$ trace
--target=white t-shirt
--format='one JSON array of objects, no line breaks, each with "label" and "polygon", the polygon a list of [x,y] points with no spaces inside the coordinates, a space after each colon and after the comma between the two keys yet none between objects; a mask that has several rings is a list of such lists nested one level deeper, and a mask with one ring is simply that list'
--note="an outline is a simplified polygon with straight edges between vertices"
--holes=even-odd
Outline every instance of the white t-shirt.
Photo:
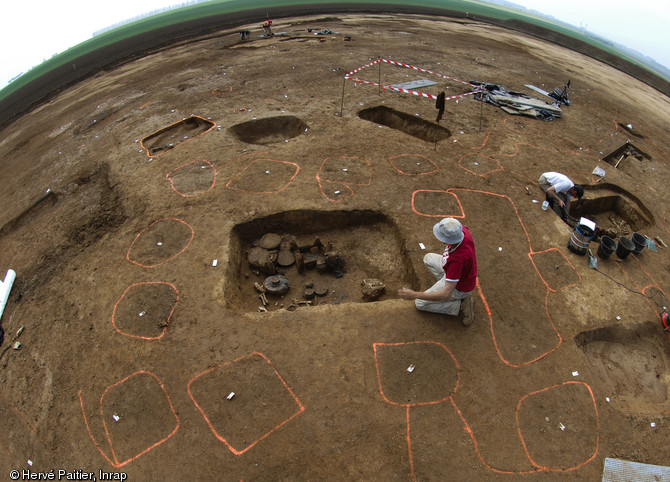
[{"label": "white t-shirt", "polygon": [[573,187],[574,183],[566,176],[560,173],[554,172],[547,172],[543,174],[545,178],[550,185],[555,188],[556,193],[565,193]]}]

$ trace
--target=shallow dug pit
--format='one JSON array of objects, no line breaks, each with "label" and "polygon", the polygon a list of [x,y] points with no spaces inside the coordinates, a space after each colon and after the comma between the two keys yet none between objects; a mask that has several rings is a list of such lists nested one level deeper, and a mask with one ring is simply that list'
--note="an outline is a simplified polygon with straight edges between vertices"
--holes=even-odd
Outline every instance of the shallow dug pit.
[{"label": "shallow dug pit", "polygon": [[665,403],[668,399],[668,392],[670,385],[670,338],[663,333],[661,323],[648,322],[643,324],[631,325],[618,324],[580,333],[575,339],[576,344],[583,350],[593,374],[601,385],[600,390],[614,402],[624,402],[628,409],[638,412],[651,411],[658,414],[656,405]]},{"label": "shallow dug pit", "polygon": [[653,224],[654,218],[652,214],[640,200],[625,190],[613,184],[601,184],[603,185],[584,186],[585,194],[581,200],[572,204],[570,212],[570,216],[577,219],[585,217],[595,222],[596,226],[595,238],[598,239],[602,235],[607,235],[613,238],[623,235],[629,235],[636,231],[642,231]]},{"label": "shallow dug pit", "polygon": [[397,111],[391,108],[384,106],[378,106],[365,109],[358,112],[358,117],[374,123],[383,125],[428,142],[438,142],[447,139],[451,137],[451,133],[448,129],[431,122],[403,112]]},{"label": "shallow dug pit", "polygon": [[[373,210],[347,211],[325,211],[298,210],[279,213],[236,225],[231,232],[230,255],[224,290],[227,307],[244,312],[312,309],[315,305],[364,302],[362,281],[368,279],[379,279],[387,288],[377,301],[395,298],[394,294],[401,286],[416,285],[416,275],[407,256],[404,241],[396,225],[383,214]],[[266,303],[257,289],[263,286],[267,278],[274,275],[283,275],[290,285],[288,293],[279,296],[270,292],[265,293]],[[249,263],[262,248],[273,254],[268,256],[268,262]],[[281,256],[293,244],[292,253],[303,258],[279,263]],[[336,252],[338,264],[331,264],[332,256],[324,259],[318,255]],[[268,245],[269,238],[276,240],[274,244]],[[325,260],[326,266],[320,265]]]},{"label": "shallow dug pit", "polygon": [[162,154],[193,138],[206,132],[213,128],[216,124],[211,121],[198,116],[192,116],[168,126],[142,139],[141,142],[142,147],[147,150],[148,156],[154,156]]},{"label": "shallow dug pit", "polygon": [[234,125],[228,128],[229,132],[240,141],[251,144],[268,144],[276,142],[283,142],[288,139],[296,137],[304,133],[308,130],[308,125],[298,118],[293,116],[278,116],[261,119],[258,119]]},{"label": "shallow dug pit", "polygon": [[628,158],[636,159],[639,161],[650,160],[651,156],[629,142],[627,142],[609,154],[601,159],[618,169],[624,164],[621,163],[626,163]]}]

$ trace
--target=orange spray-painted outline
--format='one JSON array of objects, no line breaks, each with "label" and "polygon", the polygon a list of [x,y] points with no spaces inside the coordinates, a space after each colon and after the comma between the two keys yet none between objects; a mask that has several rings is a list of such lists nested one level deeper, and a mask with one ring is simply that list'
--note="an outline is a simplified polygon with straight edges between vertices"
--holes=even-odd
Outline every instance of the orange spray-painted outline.
[{"label": "orange spray-painted outline", "polygon": [[[462,219],[466,217],[460,200],[457,195],[449,190],[439,190],[421,189],[413,192],[411,200],[411,207],[414,212],[419,215],[429,217],[442,217],[449,216]],[[415,198],[417,193],[422,192],[444,193],[453,195],[456,199],[461,211],[461,214],[429,214],[422,213],[417,210],[415,206]]]},{"label": "orange spray-painted outline", "polygon": [[[657,152],[659,156],[664,157],[668,157],[668,152],[654,143],[654,140],[646,138],[638,138],[634,141],[639,145],[644,146],[644,151],[650,152],[653,150]],[[629,132],[625,130],[620,126],[618,120],[617,122],[615,118],[616,126],[617,130],[624,130],[625,135],[629,134]]]},{"label": "orange spray-painted outline", "polygon": [[[431,174],[437,172],[439,168],[432,160],[425,156],[417,154],[402,154],[400,155],[392,156],[387,160],[395,170],[404,175],[422,175]],[[418,173],[409,173],[405,172],[400,169],[393,163],[393,159],[397,158],[400,157],[421,157],[425,159],[434,166],[434,170],[430,171]]]},{"label": "orange spray-painted outline", "polygon": [[[325,198],[332,202],[339,202],[355,193],[354,189],[350,186],[361,186],[366,187],[371,185],[372,181],[372,174],[370,161],[366,158],[363,158],[367,164],[369,175],[369,181],[366,183],[360,183],[336,181],[332,181],[325,179],[322,180],[320,175],[326,162],[332,158],[328,157],[324,159],[316,176],[317,181],[322,194]],[[332,199],[326,194],[323,188],[322,182],[326,182],[340,185],[346,188],[351,193],[348,195],[343,197],[343,199]],[[359,156],[342,156],[337,159],[361,159]]]},{"label": "orange spray-painted outline", "polygon": [[[467,153],[461,157],[458,162],[459,167],[460,167],[466,171],[480,177],[485,178],[487,174],[490,174],[494,172],[505,171],[504,167],[501,165],[499,161],[493,158],[484,156],[478,153]],[[463,159],[469,156],[473,156],[474,155],[481,156],[498,164],[499,168],[494,170],[488,171],[482,174],[477,173],[463,166],[462,163]]]},{"label": "orange spray-painted outline", "polygon": [[[619,122],[615,117],[612,121],[614,125],[614,129],[615,133],[613,134],[606,135],[597,142],[597,145],[601,143],[606,140],[612,139],[616,135],[623,134],[621,135],[625,136],[626,142],[630,140],[629,136],[630,132],[629,132],[621,126],[623,122]],[[642,142],[642,145],[644,145],[647,152],[651,152],[653,150],[659,153],[658,156],[667,156],[667,151],[657,146],[654,142],[649,139],[640,140],[634,141],[637,143]]]},{"label": "orange spray-painted outline", "polygon": [[[90,437],[96,447],[106,460],[112,465],[117,468],[122,467],[138,458],[169,439],[176,433],[180,425],[179,418],[174,408],[170,398],[161,380],[154,374],[148,371],[140,370],[111,385],[105,389],[100,399],[100,413],[102,420],[106,437],[112,453],[113,460],[103,451],[100,445],[96,440],[92,433],[85,411],[82,396],[82,390],[79,390],[78,394],[85,424]],[[171,410],[176,420],[176,425],[172,432],[164,438],[132,457],[122,462],[119,462],[114,451],[111,440],[105,420],[103,409],[103,399],[108,390],[118,385],[139,374],[146,374],[152,376],[157,380],[167,399]]]},{"label": "orange spray-painted outline", "polygon": [[486,461],[481,453],[475,434],[457,405],[452,397],[450,400],[453,407],[459,416],[463,424],[464,429],[469,435],[474,447],[476,455],[482,464],[490,470],[496,473],[513,475],[532,474],[541,471],[538,469],[526,471],[515,471],[498,469],[492,466]]},{"label": "orange spray-painted outline", "polygon": [[484,140],[481,145],[482,146],[476,147],[472,147],[469,149],[475,150],[479,150],[483,149],[486,145],[490,137],[491,133],[492,132],[488,131],[486,136]]},{"label": "orange spray-painted outline", "polygon": [[[411,445],[410,414],[410,408],[414,406],[435,405],[447,400],[453,401],[452,397],[457,391],[460,383],[461,371],[462,370],[458,361],[451,351],[442,343],[431,341],[412,341],[414,342],[382,343],[373,343],[373,350],[378,383],[380,393],[385,402],[397,406],[406,406],[406,439],[408,450],[408,456],[410,463],[410,472],[412,480],[416,480],[413,456]],[[390,401],[384,393],[382,386],[377,353],[377,346],[391,346],[410,345],[412,344],[434,344],[439,346],[447,352],[455,363],[457,370],[457,378],[455,386],[451,394],[440,400],[429,402],[414,403],[402,404]]]},{"label": "orange spray-painted outline", "polygon": [[211,91],[212,94],[217,95],[226,95],[232,92],[232,86],[233,85],[229,86],[229,89],[226,93],[225,91],[221,92],[216,92],[220,90],[219,88],[216,88]]},{"label": "orange spray-painted outline", "polygon": [[[591,387],[587,383],[572,381],[566,382],[549,387],[527,394],[522,397],[517,405],[515,414],[517,429],[523,447],[526,455],[529,461],[536,469],[524,471],[514,471],[497,469],[490,465],[484,458],[479,448],[474,432],[466,420],[463,414],[452,398],[451,403],[461,419],[465,430],[469,435],[474,446],[478,458],[488,469],[496,473],[514,475],[532,474],[542,472],[568,472],[576,470],[584,466],[594,460],[599,449],[599,417],[595,400]],[[586,386],[593,402],[596,415],[596,423],[597,427],[596,438],[596,447],[594,453],[585,461],[573,467],[559,469],[540,466],[533,461],[529,454],[524,440],[521,434],[518,416],[519,409],[521,404],[528,396],[560,386],[573,383],[580,384]]]},{"label": "orange spray-painted outline", "polygon": [[[469,172],[480,177],[486,178],[486,175],[494,172],[504,171],[517,176],[529,182],[533,182],[533,180],[522,174],[506,169],[495,157],[488,158],[498,163],[500,169],[495,170],[482,174],[478,174],[473,171],[462,166],[461,163],[462,159],[471,154],[465,154],[459,161],[459,167],[460,167]],[[553,153],[558,153],[560,152],[559,148],[542,146],[525,142],[515,142],[514,145],[515,149],[513,153],[509,154],[498,153],[497,155],[501,157],[513,157],[520,153],[519,146],[530,146],[537,149]],[[477,148],[469,148],[472,150],[481,150],[486,144],[491,133],[489,132],[482,146]],[[592,183],[596,183],[596,177],[592,174],[591,179]],[[567,138],[562,138],[557,141],[559,143],[563,142]],[[578,151],[568,153],[571,155],[577,155]],[[512,118],[507,118],[504,123],[508,123],[506,122]]]},{"label": "orange spray-painted outline", "polygon": [[[377,377],[380,392],[384,400],[391,405],[404,406],[408,407],[430,405],[441,403],[447,400],[455,394],[458,389],[460,381],[460,376],[461,367],[454,355],[446,346],[441,343],[433,341],[415,341],[411,342],[387,343],[374,343],[373,347]],[[377,354],[377,346],[390,346],[411,345],[413,344],[432,344],[437,345],[446,351],[455,363],[457,370],[457,378],[455,386],[452,393],[441,399],[428,402],[410,403],[399,403],[389,400],[384,393],[381,381],[381,374],[379,370],[379,366]]]},{"label": "orange spray-painted outline", "polygon": [[[511,204],[516,214],[520,224],[527,238],[529,249],[529,255],[534,268],[547,288],[545,299],[545,312],[549,321],[555,332],[558,339],[557,343],[554,347],[543,354],[530,361],[519,364],[515,364],[508,361],[504,358],[500,349],[495,335],[492,312],[481,287],[479,276],[477,279],[477,287],[489,318],[491,333],[496,350],[501,360],[510,367],[521,367],[535,362],[543,358],[557,349],[562,344],[562,337],[552,319],[549,313],[548,304],[548,299],[549,293],[553,291],[546,282],[532,260],[532,256],[535,252],[532,247],[530,237],[516,206],[512,199],[506,195],[477,190],[462,188],[450,188],[446,190],[423,190],[431,192],[443,192],[453,194],[457,199],[462,212],[461,216],[453,216],[458,217],[465,218],[465,214],[461,203],[455,191],[464,191],[491,195],[507,199]],[[412,196],[412,210],[417,214],[430,217],[438,217],[444,215],[429,215],[420,213],[415,209],[414,202],[415,193],[422,191],[417,189]],[[575,267],[570,263],[571,267],[579,274]],[[582,276],[579,276],[580,281]]]},{"label": "orange spray-painted outline", "polygon": [[[561,249],[555,248],[551,248],[541,251],[532,251],[528,253],[529,257],[540,277],[544,283],[551,292],[557,292],[567,288],[574,287],[581,282],[581,276],[575,267],[565,255]],[[564,286],[560,288],[556,289],[551,288],[547,282],[542,275],[540,271],[534,261],[533,255],[537,254],[541,254],[550,251],[558,251],[577,274],[579,280],[569,285]]]},{"label": "orange spray-painted outline", "polygon": [[[154,268],[162,265],[170,261],[178,256],[186,250],[190,245],[194,237],[194,230],[189,224],[182,220],[177,218],[172,217],[168,217],[157,220],[137,234],[126,254],[126,259],[132,263],[145,268]],[[130,259],[130,253],[135,243],[140,236],[142,234],[153,226],[157,223],[166,220],[174,220],[180,222],[185,225],[190,229],[191,233],[191,238],[183,249],[171,257],[155,265],[144,265],[138,262],[134,261]]]},{"label": "orange spray-painted outline", "polygon": [[[584,382],[574,381],[567,381],[560,384],[538,390],[525,395],[520,399],[517,405],[515,415],[517,430],[527,457],[532,464],[539,469],[544,471],[559,472],[567,472],[576,470],[584,466],[593,460],[597,455],[599,448],[599,418],[598,411],[594,395],[590,386]],[[519,418],[519,411],[523,402],[530,396],[552,389],[562,386],[568,385],[569,384],[576,384],[585,386],[588,390],[594,407],[596,422],[596,441],[594,453],[586,460],[576,466],[562,469],[546,467],[540,465],[533,460],[529,453],[524,439],[521,430]]]},{"label": "orange spray-painted outline", "polygon": [[562,343],[563,339],[560,333],[557,329],[549,313],[548,306],[548,298],[551,291],[547,288],[545,299],[545,314],[556,334],[558,340],[555,346],[533,359],[522,363],[512,363],[505,359],[500,349],[495,333],[492,312],[484,295],[478,277],[477,280],[477,286],[488,316],[489,320],[491,334],[494,345],[500,359],[508,366],[517,368],[529,365],[536,362],[545,357],[557,349]]},{"label": "orange spray-painted outline", "polygon": [[[518,133],[522,133],[532,135],[540,135],[540,130],[537,126],[530,122],[527,125],[532,127],[533,132],[529,132],[513,128],[508,123],[508,121],[515,120],[519,120],[519,118],[508,117],[503,120],[503,124],[504,124],[506,128],[513,132]],[[526,128],[524,124],[524,129]]]},{"label": "orange spray-painted outline", "polygon": [[[227,183],[226,184],[227,189],[235,190],[248,193],[259,194],[274,194],[282,191],[289,186],[300,171],[300,166],[296,163],[288,161],[279,161],[274,159],[258,158],[260,159],[255,159],[246,166]],[[250,167],[255,163],[260,161],[267,161],[281,163],[290,165],[295,166],[295,171],[286,184],[280,189],[273,191],[253,191],[232,187],[231,184],[234,181],[246,171]]]},{"label": "orange spray-painted outline", "polygon": [[[204,193],[208,192],[213,189],[216,183],[217,172],[213,165],[209,161],[205,160],[194,160],[185,164],[174,169],[166,174],[165,178],[169,180],[171,184],[172,189],[180,195],[184,197],[192,197]],[[211,167],[214,172],[214,178],[210,186],[207,190],[203,191],[193,194],[185,194],[179,191],[175,188],[174,183],[170,175],[179,170],[195,162],[203,162],[207,164]]]},{"label": "orange spray-painted outline", "polygon": [[[263,152],[244,154],[230,161],[228,161],[218,166],[215,166],[208,161],[203,159],[191,161],[174,169],[164,176],[170,181],[172,189],[180,195],[184,197],[191,197],[208,192],[215,187],[218,174],[218,170],[230,164],[246,157],[263,155],[268,153],[270,151],[261,151]],[[171,174],[184,167],[195,162],[203,162],[211,166],[214,172],[214,178],[210,186],[207,190],[192,194],[185,194],[179,191],[175,188],[173,180],[170,177]],[[255,160],[261,160],[260,158]],[[235,187],[230,189],[236,189]]]},{"label": "orange spray-painted outline", "polygon": [[618,124],[618,122],[616,118],[615,117],[612,121],[614,128],[614,134],[609,134],[602,137],[596,144],[597,145],[598,145],[607,139],[612,139],[614,136],[619,134],[620,128]]},{"label": "orange spray-painted outline", "polygon": [[[480,450],[475,434],[457,405],[454,398],[459,386],[461,368],[459,362],[448,348],[441,343],[432,341],[412,341],[414,342],[381,343],[373,343],[373,350],[379,390],[381,395],[385,402],[395,406],[404,406],[406,419],[406,439],[408,450],[408,457],[410,465],[410,473],[412,480],[416,480],[414,459],[412,451],[410,414],[410,408],[414,406],[432,405],[441,403],[448,400],[456,411],[463,424],[464,429],[469,435],[478,458],[483,465],[493,472],[501,474],[515,475],[532,474],[542,472],[567,472],[576,470],[591,462],[597,455],[599,444],[599,421],[597,407],[591,386],[583,382],[569,381],[529,393],[523,396],[517,405],[515,413],[517,432],[529,462],[536,468],[532,470],[522,471],[501,470],[494,467],[485,460]],[[580,384],[586,386],[588,390],[595,409],[597,430],[596,435],[596,448],[592,456],[577,466],[559,469],[540,466],[532,460],[526,446],[525,441],[522,436],[518,417],[519,409],[523,401],[529,396],[567,384]],[[377,345],[394,346],[414,344],[429,343],[438,345],[445,349],[453,359],[458,371],[457,383],[452,393],[443,399],[436,401],[411,404],[402,404],[390,401],[383,392],[377,354]]]},{"label": "orange spray-painted outline", "polygon": [[[179,301],[179,293],[177,289],[173,284],[166,282],[140,282],[129,285],[114,306],[112,316],[112,323],[115,330],[122,335],[145,340],[156,340],[162,338],[166,332],[168,323]],[[170,286],[175,291],[177,298],[168,316],[161,334],[155,337],[147,337],[135,335],[123,332],[116,326],[115,319],[116,310],[118,305],[130,289],[136,286],[146,284],[162,284]]]},{"label": "orange spray-painted outline", "polygon": [[[533,180],[524,175],[507,169],[501,164],[499,160],[494,157],[487,157],[487,159],[492,160],[498,164],[500,168],[481,174],[479,174],[471,170],[464,167],[461,162],[465,157],[476,154],[474,153],[469,153],[462,156],[459,160],[459,167],[475,175],[486,179],[486,175],[496,172],[506,172],[524,179],[526,182],[533,182]],[[497,155],[503,157],[515,157],[519,152],[519,146],[525,145],[552,152],[558,152],[558,150],[546,148],[523,142],[514,143],[515,152],[509,154],[498,153]],[[492,133],[488,132],[484,141],[480,147],[471,147],[470,150],[482,150],[487,143]]]},{"label": "orange spray-painted outline", "polygon": [[[266,438],[305,410],[305,408],[266,356],[258,352],[242,356],[232,361],[217,365],[198,374],[189,381],[187,387],[188,392],[191,399],[202,415],[213,434],[218,440],[224,443],[233,454],[238,455],[242,455],[262,440]],[[234,363],[252,356],[259,356],[266,361],[281,382],[294,399],[299,408],[298,411],[265,434],[242,450],[236,450],[225,438],[218,434],[205,412],[195,399],[191,390],[191,386],[193,382],[202,376],[224,366]]]},{"label": "orange spray-painted outline", "polygon": [[38,432],[33,424],[29,421],[26,418],[20,410],[6,397],[2,391],[0,391],[0,395],[11,407],[28,426],[35,434],[42,444],[46,447],[46,442],[42,438]]},{"label": "orange spray-painted outline", "polygon": [[407,432],[406,439],[408,450],[408,455],[410,466],[410,472],[412,480],[416,481],[415,469],[413,456],[411,439],[410,422],[410,407],[408,404],[405,411],[406,421],[406,430]]},{"label": "orange spray-painted outline", "polygon": [[515,142],[514,145],[515,151],[510,154],[500,154],[500,156],[505,157],[513,157],[520,153],[520,146],[529,146],[534,148],[540,150],[552,153],[557,153],[561,152],[556,148],[546,147],[533,144],[526,142]]},{"label": "orange spray-painted outline", "polygon": [[9,457],[12,458],[13,456],[13,455],[9,450],[8,446],[0,440],[0,444]]},{"label": "orange spray-painted outline", "polygon": [[[637,262],[639,266],[651,281],[653,283],[642,287],[637,283],[626,269],[621,264],[617,264],[620,270],[626,275],[639,291],[643,294],[649,289],[654,288],[658,289],[665,297],[664,291],[660,287],[660,286],[651,275],[650,273],[646,271],[637,257],[633,254],[631,254],[632,258]],[[661,320],[661,316],[663,312],[662,307],[660,311],[656,308],[652,302],[651,297],[645,296],[645,300],[656,314],[659,320]]]},{"label": "orange spray-painted outline", "polygon": [[[590,149],[586,148],[586,149],[579,147],[575,148],[575,150],[573,150],[568,146],[566,146],[565,150],[569,151],[568,153],[573,156],[577,156],[581,152],[586,154],[590,152]],[[568,138],[560,138],[557,140],[557,144],[561,144],[570,141],[570,139]]]}]

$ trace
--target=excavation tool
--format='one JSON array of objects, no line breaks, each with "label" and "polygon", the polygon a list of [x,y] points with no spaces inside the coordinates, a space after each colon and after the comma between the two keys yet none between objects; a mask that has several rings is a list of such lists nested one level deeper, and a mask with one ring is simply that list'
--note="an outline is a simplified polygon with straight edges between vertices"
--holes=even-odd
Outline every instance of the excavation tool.
[{"label": "excavation tool", "polygon": [[555,100],[555,104],[560,104],[571,105],[567,94],[567,90],[570,86],[570,79],[562,90],[556,87],[553,92],[550,93],[536,86],[529,84],[525,84],[525,87],[529,88],[541,94],[551,98]]},{"label": "excavation tool", "polygon": [[8,350],[13,347],[18,350],[21,346],[20,342],[16,341],[24,330],[24,325],[22,325],[17,331],[15,335],[8,345],[6,346],[0,355],[0,360]]},{"label": "excavation tool", "polygon": [[592,249],[588,249],[589,259],[589,267],[593,269],[598,269],[598,263],[597,259],[593,254],[591,250]]},{"label": "excavation tool", "polygon": [[568,98],[567,90],[570,86],[570,79],[564,87],[562,91],[558,88],[555,88],[553,92],[548,94],[548,96],[556,100],[559,105],[562,103],[569,106],[570,102]]}]

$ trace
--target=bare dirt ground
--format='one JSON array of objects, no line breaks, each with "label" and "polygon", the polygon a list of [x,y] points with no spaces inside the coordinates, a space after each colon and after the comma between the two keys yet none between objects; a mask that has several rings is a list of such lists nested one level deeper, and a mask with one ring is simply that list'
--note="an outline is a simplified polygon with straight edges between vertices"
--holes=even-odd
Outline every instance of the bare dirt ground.
[{"label": "bare dirt ground", "polygon": [[[599,234],[630,235],[635,231],[670,243],[667,195],[670,100],[639,81],[584,56],[522,34],[478,23],[376,15],[277,20],[274,38],[261,39],[257,24],[244,42],[236,31],[220,32],[149,55],[79,83],[1,130],[1,146],[0,270],[14,269],[18,275],[1,322],[6,333],[0,365],[0,472],[3,480],[11,469],[42,471],[125,472],[130,480],[408,480],[599,480],[606,456],[668,466],[670,340],[659,319],[670,279],[668,248],[599,260],[597,271],[567,247],[573,229],[539,204],[545,199],[536,181],[543,171],[561,171],[587,188],[572,214],[597,218]],[[466,329],[457,318],[421,313],[394,294],[403,285],[425,290],[433,281],[421,262],[424,253],[443,249],[432,235],[432,224],[444,216],[458,216],[473,232],[479,261],[474,324]],[[550,91],[571,79],[570,104],[553,123],[511,114],[467,96],[447,101],[440,136],[420,122],[436,120],[435,100],[343,80],[345,74],[382,57],[440,73],[444,78],[383,62],[358,71],[359,79],[390,84],[426,78],[439,83],[419,90],[451,96],[472,91],[456,80],[491,82],[538,97],[525,83]],[[315,237],[344,259],[343,276],[295,265],[277,268],[291,283],[284,297],[269,295],[265,313],[254,286],[268,276],[247,263],[247,252],[268,232],[295,238],[307,259]],[[362,300],[361,280],[382,279],[387,292],[375,302]],[[329,292],[295,308],[309,283],[324,283]],[[644,156],[612,155],[629,141]],[[607,171],[604,181],[591,173],[597,165]],[[358,116],[365,108],[375,116],[369,121]]]}]

